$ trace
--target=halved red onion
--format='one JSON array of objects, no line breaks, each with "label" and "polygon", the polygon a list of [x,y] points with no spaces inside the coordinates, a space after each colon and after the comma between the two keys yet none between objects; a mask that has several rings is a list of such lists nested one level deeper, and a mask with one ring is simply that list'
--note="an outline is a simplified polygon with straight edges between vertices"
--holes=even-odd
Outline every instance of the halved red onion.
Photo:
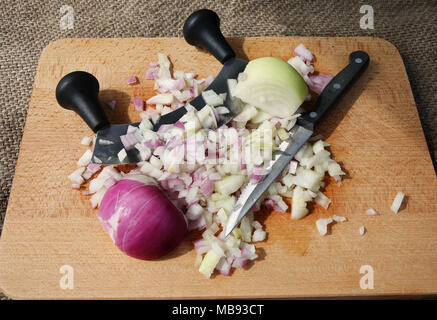
[{"label": "halved red onion", "polygon": [[104,228],[111,236],[116,246],[127,255],[140,259],[156,259],[166,254],[177,246],[183,239],[187,231],[187,224],[181,211],[177,208],[173,204],[161,190],[152,180],[140,175],[128,175],[107,190],[103,198],[99,209],[98,216]]}]

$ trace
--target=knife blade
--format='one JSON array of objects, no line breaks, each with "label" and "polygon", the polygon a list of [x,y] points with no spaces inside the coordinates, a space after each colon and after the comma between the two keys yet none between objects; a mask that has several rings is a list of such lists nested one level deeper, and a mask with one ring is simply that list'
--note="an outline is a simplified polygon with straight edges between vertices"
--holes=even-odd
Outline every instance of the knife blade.
[{"label": "knife blade", "polygon": [[[97,79],[89,73],[81,71],[77,71],[66,75],[59,82],[56,89],[56,99],[62,107],[74,111],[79,114],[92,130],[97,134],[91,162],[114,165],[140,162],[141,158],[137,149],[126,150],[127,156],[124,161],[120,161],[117,155],[124,147],[119,136],[126,135],[129,126],[139,127],[140,122],[128,124],[110,124],[98,101],[99,84]],[[226,93],[224,107],[228,108],[228,113],[219,115],[217,122],[219,127],[229,122],[241,109],[241,104],[232,99],[227,84],[227,79],[236,79],[239,73],[245,69],[248,61],[236,58],[235,53],[226,40],[220,30],[220,19],[214,11],[203,9],[191,14],[187,19],[183,28],[184,39],[190,44],[205,49],[224,65],[215,79],[205,90],[212,90],[218,94]],[[153,129],[157,131],[161,125],[176,123],[187,111],[187,107],[182,107],[160,117]],[[199,111],[206,105],[204,98],[200,95],[188,103]],[[101,143],[103,139],[107,143]]]},{"label": "knife blade", "polygon": [[303,113],[298,119],[297,123],[293,129],[293,134],[290,138],[286,147],[283,152],[273,154],[273,158],[268,165],[266,169],[267,174],[261,182],[254,183],[250,183],[244,188],[233,209],[229,216],[225,229],[225,236],[228,236],[266,191],[281,173],[307,140],[311,137],[315,128],[326,114],[334,107],[340,98],[352,85],[355,82],[368,66],[370,59],[368,53],[361,51],[354,51],[349,56],[349,64],[330,81],[320,95],[314,107],[311,111]]}]

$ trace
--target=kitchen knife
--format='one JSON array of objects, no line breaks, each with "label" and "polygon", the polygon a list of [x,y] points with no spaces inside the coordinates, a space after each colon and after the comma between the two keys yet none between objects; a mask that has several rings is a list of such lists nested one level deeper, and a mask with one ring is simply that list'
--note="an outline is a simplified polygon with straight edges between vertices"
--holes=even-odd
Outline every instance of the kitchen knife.
[{"label": "kitchen knife", "polygon": [[[117,154],[124,147],[119,137],[125,135],[129,125],[138,127],[140,122],[128,124],[110,124],[98,100],[99,84],[97,79],[89,73],[82,71],[75,71],[64,76],[59,82],[56,89],[56,99],[63,108],[75,111],[97,135],[93,152],[92,163],[119,164],[136,163],[141,161],[138,149],[126,150],[127,158],[121,163]],[[220,114],[217,122],[219,127],[230,121],[235,115],[239,113],[242,107],[241,103],[237,100],[232,99],[227,84],[227,79],[236,79],[239,73],[245,69],[248,61],[236,58],[233,50],[227,42],[220,30],[220,19],[214,11],[203,9],[191,14],[187,19],[183,28],[184,39],[190,44],[204,49],[216,57],[224,65],[215,79],[205,90],[212,90],[218,94],[226,93],[224,105],[230,111],[225,114]],[[154,126],[155,132],[162,125],[176,123],[187,111],[186,107],[182,107],[162,116]],[[204,98],[200,95],[188,103],[198,110],[202,109],[206,104]],[[111,141],[113,144],[100,144],[101,140]]]},{"label": "kitchen knife", "polygon": [[293,129],[293,134],[284,150],[273,154],[273,158],[265,169],[267,174],[261,182],[250,183],[244,188],[229,217],[225,230],[225,236],[228,236],[266,191],[269,187],[278,177],[303,145],[312,135],[316,126],[320,123],[324,115],[328,113],[335,106],[339,99],[351,86],[355,82],[368,66],[370,59],[367,53],[362,51],[357,51],[350,54],[349,59],[349,64],[329,82],[318,98],[314,107],[311,111],[303,113],[297,120],[297,123]]}]

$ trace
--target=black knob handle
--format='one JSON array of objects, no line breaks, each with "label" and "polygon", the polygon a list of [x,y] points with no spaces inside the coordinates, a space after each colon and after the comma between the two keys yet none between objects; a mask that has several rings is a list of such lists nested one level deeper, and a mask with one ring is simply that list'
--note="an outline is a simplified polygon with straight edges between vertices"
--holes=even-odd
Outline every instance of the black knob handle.
[{"label": "black knob handle", "polygon": [[60,106],[66,109],[75,111],[87,124],[95,133],[102,128],[110,124],[98,100],[99,86],[98,80],[90,73],[82,71],[75,71],[64,76],[59,82],[56,88],[56,98]]},{"label": "black knob handle", "polygon": [[314,107],[311,111],[303,113],[298,119],[297,124],[313,130],[314,128],[332,108],[336,105],[339,100],[368,67],[370,60],[369,55],[363,51],[354,51],[349,56],[349,64],[332,79],[326,86],[319,96]]},{"label": "black knob handle", "polygon": [[220,29],[220,20],[217,14],[213,11],[206,9],[201,9],[191,14],[187,19],[184,25],[183,30],[184,38],[189,44],[203,48],[213,55],[223,64],[231,58],[235,57],[235,53],[224,37]]}]

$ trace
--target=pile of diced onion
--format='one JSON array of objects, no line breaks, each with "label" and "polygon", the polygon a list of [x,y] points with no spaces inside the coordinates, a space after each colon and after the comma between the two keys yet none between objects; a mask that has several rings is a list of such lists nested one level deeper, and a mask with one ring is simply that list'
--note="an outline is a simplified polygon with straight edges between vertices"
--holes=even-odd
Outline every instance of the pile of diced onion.
[{"label": "pile of diced onion", "polygon": [[[157,180],[169,197],[186,215],[189,230],[203,230],[201,238],[193,242],[197,255],[195,264],[207,278],[216,270],[223,275],[230,275],[232,268],[241,268],[258,257],[253,243],[266,240],[266,234],[261,223],[255,220],[254,213],[260,210],[262,206],[281,213],[289,213],[293,219],[299,219],[308,214],[307,202],[314,202],[327,209],[331,200],[319,190],[325,186],[324,178],[327,174],[339,182],[344,173],[338,163],[331,159],[331,153],[325,148],[330,145],[321,140],[313,139],[304,145],[277,181],[272,184],[266,193],[226,239],[223,232],[229,216],[241,191],[249,181],[261,181],[266,173],[264,166],[267,159],[261,157],[245,159],[243,150],[251,145],[251,137],[267,130],[272,131],[271,144],[274,150],[282,149],[292,131],[298,114],[285,119],[274,118],[252,106],[246,106],[241,113],[225,126],[217,129],[217,120],[220,114],[228,112],[223,106],[225,97],[205,88],[213,81],[212,77],[198,80],[196,74],[179,71],[170,72],[170,62],[164,54],[158,54],[158,63],[151,63],[145,79],[154,80],[157,94],[145,102],[148,109],[144,110],[143,101],[135,100],[135,107],[139,110],[142,121],[138,128],[131,125],[125,135],[121,137],[124,147],[117,156],[123,161],[126,156],[126,149],[137,148],[142,160],[131,172],[147,175]],[[82,193],[91,196],[90,201],[93,208],[98,207],[107,189],[126,174],[117,167],[91,163],[92,151],[88,149],[78,161],[79,168],[70,175],[74,189],[83,190],[82,184],[88,180],[88,189]],[[310,88],[319,93],[332,77],[323,75],[311,76],[315,68],[309,63],[314,60],[312,54],[302,45],[295,48],[296,55],[289,62],[304,78]],[[186,115],[174,125],[164,125],[156,132],[151,130],[161,115],[181,107],[200,93],[208,105],[199,112],[188,105]],[[217,149],[217,157],[228,159],[235,155],[239,157],[237,163],[210,163],[206,152],[208,144],[215,144],[226,139],[229,143],[227,148]],[[196,152],[184,154],[185,142],[195,138]],[[96,139],[84,138],[82,144],[90,146]],[[284,200],[284,196],[293,199],[291,209]],[[137,78],[132,76],[128,83],[132,85],[137,84]],[[229,83],[231,90],[238,80],[230,79]],[[182,155],[187,164],[174,161]],[[110,107],[116,107],[112,101]],[[105,145],[112,141],[104,141]]]}]

